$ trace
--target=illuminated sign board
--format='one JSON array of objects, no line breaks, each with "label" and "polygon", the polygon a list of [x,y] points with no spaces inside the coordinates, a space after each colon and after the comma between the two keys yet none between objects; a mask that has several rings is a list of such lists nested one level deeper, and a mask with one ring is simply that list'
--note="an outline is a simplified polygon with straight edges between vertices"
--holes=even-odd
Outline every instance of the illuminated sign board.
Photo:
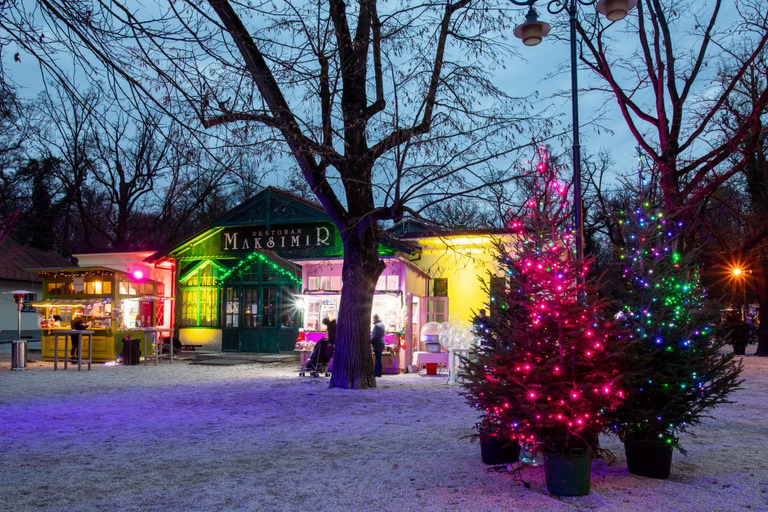
[{"label": "illuminated sign board", "polygon": [[315,252],[321,254],[337,247],[338,237],[338,232],[332,223],[308,223],[306,224],[296,224],[274,225],[269,228],[259,226],[243,228],[226,228],[220,232],[220,250],[225,253],[244,252],[251,252],[255,250],[270,250],[279,254],[302,253],[310,254]]}]

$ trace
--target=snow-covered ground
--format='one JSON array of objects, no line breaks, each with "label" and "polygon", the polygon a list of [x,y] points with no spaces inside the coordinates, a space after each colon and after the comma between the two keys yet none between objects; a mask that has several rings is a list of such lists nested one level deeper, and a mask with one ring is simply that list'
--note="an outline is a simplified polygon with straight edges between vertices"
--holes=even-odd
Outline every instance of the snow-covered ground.
[{"label": "snow-covered ground", "polygon": [[329,389],[327,378],[298,377],[296,364],[258,363],[218,366],[181,363],[122,367],[95,366],[92,371],[53,371],[53,363],[31,362],[27,371],[10,371],[10,354],[0,349],[0,510],[17,511],[414,511],[565,511],[569,510],[698,512],[703,511],[768,510],[768,358],[745,357],[745,386],[733,395],[735,403],[722,406],[682,441],[689,455],[674,454],[671,478],[661,481],[627,474],[622,446],[615,438],[605,437],[601,443],[618,457],[614,465],[593,461],[592,492],[586,497],[558,498],[545,492],[543,467],[524,466],[520,476],[531,485],[527,489],[515,473],[494,471],[481,463],[479,445],[468,440],[477,417],[443,376],[398,375],[378,378],[378,389],[360,391]]}]

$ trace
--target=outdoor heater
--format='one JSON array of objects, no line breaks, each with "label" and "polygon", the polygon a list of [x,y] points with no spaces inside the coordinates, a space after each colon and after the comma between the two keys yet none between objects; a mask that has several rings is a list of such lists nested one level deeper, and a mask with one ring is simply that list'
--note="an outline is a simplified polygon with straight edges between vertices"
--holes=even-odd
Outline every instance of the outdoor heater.
[{"label": "outdoor heater", "polygon": [[17,307],[18,323],[18,330],[17,339],[12,341],[11,370],[27,370],[27,341],[22,339],[21,338],[21,312],[23,308],[24,300],[25,296],[33,292],[31,292],[24,290],[16,290],[5,293],[12,294]]}]

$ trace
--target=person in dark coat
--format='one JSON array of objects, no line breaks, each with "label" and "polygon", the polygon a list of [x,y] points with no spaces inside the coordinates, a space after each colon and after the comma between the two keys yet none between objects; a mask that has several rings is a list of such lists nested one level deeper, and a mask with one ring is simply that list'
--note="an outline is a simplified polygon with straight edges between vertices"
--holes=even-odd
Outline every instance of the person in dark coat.
[{"label": "person in dark coat", "polygon": [[489,318],[486,314],[486,309],[480,309],[478,313],[473,320],[473,325],[478,333],[484,331],[488,325]]},{"label": "person in dark coat", "polygon": [[382,377],[382,355],[385,345],[385,327],[378,315],[373,315],[373,329],[371,341],[375,357],[374,373],[376,377]]},{"label": "person in dark coat", "polygon": [[[71,325],[71,329],[76,330],[86,330],[89,326],[80,315],[73,318]],[[78,356],[78,350],[77,335],[70,335],[71,341],[71,345],[70,356],[72,360],[77,360]]]},{"label": "person in dark coat", "polygon": [[331,345],[335,345],[336,337],[336,332],[337,324],[336,320],[331,320],[327,317],[322,320],[322,324],[326,326],[327,336],[328,340]]}]

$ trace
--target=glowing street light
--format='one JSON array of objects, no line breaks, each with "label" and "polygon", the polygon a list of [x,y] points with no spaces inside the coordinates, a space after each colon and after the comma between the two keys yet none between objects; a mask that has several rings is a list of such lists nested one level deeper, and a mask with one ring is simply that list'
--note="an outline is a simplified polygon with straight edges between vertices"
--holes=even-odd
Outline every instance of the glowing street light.
[{"label": "glowing street light", "polygon": [[731,275],[733,279],[740,280],[742,285],[742,293],[741,316],[741,320],[745,322],[746,314],[746,276],[747,270],[744,269],[737,265],[736,265],[731,268]]}]

